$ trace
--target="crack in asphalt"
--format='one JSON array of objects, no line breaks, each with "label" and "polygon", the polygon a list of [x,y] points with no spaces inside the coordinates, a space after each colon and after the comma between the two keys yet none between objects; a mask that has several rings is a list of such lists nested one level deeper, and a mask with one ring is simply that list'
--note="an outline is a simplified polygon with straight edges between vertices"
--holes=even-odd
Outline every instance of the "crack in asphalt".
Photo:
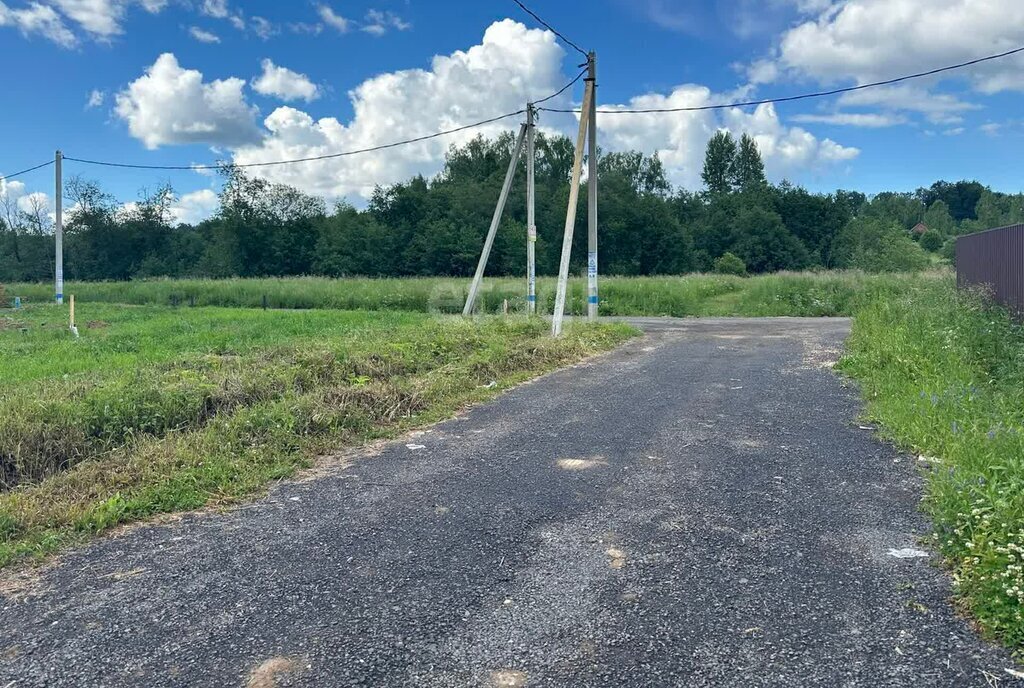
[{"label": "crack in asphalt", "polygon": [[633,319],[648,333],[614,352],[541,378],[461,416],[274,488],[266,499],[224,514],[196,513],[96,540],[41,572],[34,593],[0,600],[0,685],[7,686],[528,686],[977,686],[1013,665],[1007,652],[984,643],[953,611],[949,578],[929,557],[892,555],[917,549],[929,526],[917,507],[923,489],[914,464],[858,426],[859,399],[831,370],[850,325],[845,319]]}]

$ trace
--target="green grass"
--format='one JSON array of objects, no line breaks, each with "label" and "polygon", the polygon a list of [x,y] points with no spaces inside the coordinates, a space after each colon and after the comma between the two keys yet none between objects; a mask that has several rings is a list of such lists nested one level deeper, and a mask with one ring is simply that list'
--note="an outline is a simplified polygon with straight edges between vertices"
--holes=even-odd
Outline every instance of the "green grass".
[{"label": "green grass", "polygon": [[951,565],[959,599],[990,637],[998,639],[1019,652],[1024,649],[1024,395],[1024,326],[1013,321],[1003,309],[988,305],[975,295],[957,293],[950,278],[927,285],[916,285],[898,297],[870,303],[858,311],[841,369],[861,382],[871,416],[890,439],[920,455],[928,476],[924,507],[934,520],[934,543]]},{"label": "green grass", "polygon": [[157,514],[232,502],[260,492],[267,483],[290,475],[322,453],[432,422],[527,378],[609,348],[634,334],[629,327],[573,325],[556,341],[547,336],[548,325],[539,320],[491,318],[475,321],[402,312],[286,311],[79,304],[80,339],[74,340],[66,328],[66,309],[43,305],[0,314],[0,521],[0,566],[52,552],[112,526]]},{"label": "green grass", "polygon": [[[872,275],[856,272],[782,273],[745,278],[719,275],[691,275],[667,277],[604,277],[600,283],[602,314],[649,316],[849,316],[862,304],[897,294],[912,285],[933,281],[946,271],[919,274]],[[261,308],[265,296],[271,308],[298,309],[397,310],[426,313],[460,313],[469,284],[469,279],[431,278],[387,279],[336,279],[304,277],[300,278],[207,280],[201,279],[87,283],[67,283],[65,293],[75,294],[81,302],[103,302],[148,305],[212,306]],[[516,278],[486,279],[481,295],[481,311],[497,313],[506,299],[514,312],[523,312],[525,281]],[[7,286],[8,297],[18,295],[39,304],[52,300],[52,284],[12,284]],[[568,313],[585,313],[585,282],[574,278],[567,301]],[[554,304],[555,280],[548,278],[538,280],[538,309],[549,314]]]}]

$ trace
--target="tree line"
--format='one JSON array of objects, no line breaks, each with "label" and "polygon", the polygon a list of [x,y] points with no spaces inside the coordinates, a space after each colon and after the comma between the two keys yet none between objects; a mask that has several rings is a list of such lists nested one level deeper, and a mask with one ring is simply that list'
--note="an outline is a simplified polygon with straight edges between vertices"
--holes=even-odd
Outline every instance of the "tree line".
[{"label": "tree line", "polygon": [[[120,280],[166,276],[244,277],[301,275],[354,276],[469,275],[473,272],[514,145],[511,134],[492,139],[479,138],[449,150],[441,173],[376,189],[364,210],[343,202],[329,209],[323,199],[225,167],[216,215],[193,226],[173,224],[173,191],[167,186],[127,207],[119,206],[97,183],[73,177],[65,190],[73,209],[66,224],[65,276],[77,280]],[[604,274],[643,275],[715,270],[740,274],[815,268],[856,268],[872,271],[916,270],[934,262],[929,253],[950,257],[955,236],[1024,220],[1024,196],[996,193],[975,181],[939,182],[911,193],[884,192],[869,198],[858,192],[813,193],[789,183],[769,184],[755,140],[719,131],[707,145],[700,192],[672,188],[659,157],[633,152],[605,153],[599,158],[601,269]],[[568,138],[539,135],[536,148],[537,267],[540,275],[557,272],[574,146]],[[45,207],[24,208],[0,197],[0,281],[47,281],[53,276],[53,234]],[[525,175],[521,164],[490,259],[489,274],[524,274],[526,234]],[[572,270],[584,270],[586,231],[576,232]],[[577,226],[585,228],[585,203],[580,204]],[[923,235],[911,231],[921,221],[929,228]]]}]

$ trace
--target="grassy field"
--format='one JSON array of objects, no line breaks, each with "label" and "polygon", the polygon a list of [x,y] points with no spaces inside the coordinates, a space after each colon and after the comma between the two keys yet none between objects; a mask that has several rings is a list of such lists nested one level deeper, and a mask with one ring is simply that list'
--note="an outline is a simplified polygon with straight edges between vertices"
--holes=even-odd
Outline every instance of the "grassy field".
[{"label": "grassy field", "polygon": [[841,369],[861,382],[871,418],[879,422],[885,436],[913,452],[929,479],[924,507],[934,520],[934,544],[951,565],[959,599],[990,636],[1019,651],[1024,650],[1024,402],[1024,326],[1013,321],[1004,310],[987,305],[974,295],[957,293],[949,280],[926,288],[917,286],[894,298],[877,301],[859,310]]},{"label": "grassy field", "polygon": [[270,481],[288,476],[322,453],[428,423],[524,379],[616,345],[633,334],[626,326],[571,326],[558,341],[546,336],[549,327],[539,320],[495,318],[476,322],[404,312],[284,311],[214,308],[179,309],[82,303],[77,310],[81,339],[73,340],[65,325],[66,309],[41,305],[0,314],[0,495],[0,566],[53,551],[93,533],[153,514],[227,503],[259,492]]},{"label": "grassy field", "polygon": [[[781,273],[745,278],[717,275],[691,275],[671,277],[605,278],[601,279],[601,314],[657,316],[826,316],[851,315],[863,305],[900,294],[910,286],[939,280],[948,270],[920,274],[894,275],[871,275],[855,272]],[[103,302],[151,305],[262,307],[265,296],[269,308],[302,309],[397,310],[428,313],[460,313],[469,284],[469,279],[427,278],[395,279],[334,279],[306,277],[302,278],[208,280],[161,280],[107,283],[68,283],[64,291],[84,302]],[[481,311],[499,312],[506,299],[514,312],[524,311],[524,280],[500,278],[486,280],[481,295]],[[20,296],[38,304],[52,300],[53,288],[50,284],[7,284],[8,297]],[[569,313],[585,313],[585,282],[573,279],[567,305]],[[550,314],[554,301],[554,279],[538,280],[538,310]]]}]

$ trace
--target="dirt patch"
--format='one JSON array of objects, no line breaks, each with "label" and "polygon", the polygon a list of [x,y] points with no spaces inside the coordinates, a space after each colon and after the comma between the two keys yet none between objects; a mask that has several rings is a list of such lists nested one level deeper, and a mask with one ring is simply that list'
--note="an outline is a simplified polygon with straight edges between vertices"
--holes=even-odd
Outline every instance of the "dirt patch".
[{"label": "dirt patch", "polygon": [[8,316],[0,317],[0,331],[7,330],[16,330],[25,327],[24,323]]},{"label": "dirt patch", "polygon": [[246,682],[246,688],[275,688],[278,677],[282,674],[294,672],[297,667],[296,661],[286,657],[273,657],[260,664],[251,671]]},{"label": "dirt patch", "polygon": [[491,672],[490,676],[489,685],[495,688],[518,688],[527,685],[527,676],[523,671],[504,669]]},{"label": "dirt patch", "polygon": [[102,320],[95,320],[86,322],[86,329],[103,329],[108,327],[111,325],[107,322]]}]

